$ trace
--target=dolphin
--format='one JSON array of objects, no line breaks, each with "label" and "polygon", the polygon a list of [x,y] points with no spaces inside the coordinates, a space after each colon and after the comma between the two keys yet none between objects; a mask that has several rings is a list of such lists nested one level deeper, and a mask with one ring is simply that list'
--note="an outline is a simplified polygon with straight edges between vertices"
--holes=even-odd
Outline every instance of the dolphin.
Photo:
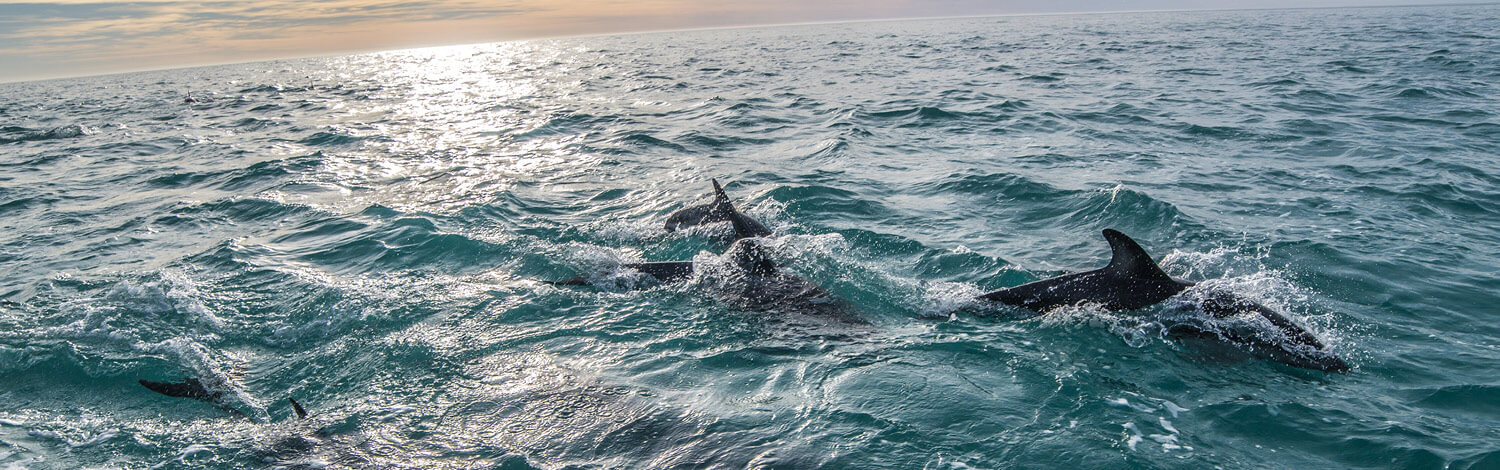
[{"label": "dolphin", "polygon": [[[253,435],[254,439],[249,450],[257,462],[280,468],[368,468],[376,464],[363,448],[368,440],[362,433],[341,429],[337,424],[331,425],[309,417],[308,411],[295,398],[287,397],[288,402],[296,419],[277,424],[261,423],[266,425]],[[221,400],[227,394],[216,386],[207,386],[197,378],[190,377],[176,382],[140,380],[141,386],[164,395],[208,401],[236,416],[247,417],[244,413],[230,407]]]},{"label": "dolphin", "polygon": [[[143,387],[163,395],[174,397],[195,399],[212,403],[217,407],[235,416],[249,418],[245,413],[229,405],[225,399],[225,392],[214,387],[207,386],[200,380],[194,377],[190,377],[177,382],[150,381],[142,379],[138,381]],[[290,403],[296,416],[300,419],[307,419],[307,412],[295,399],[288,397]]]},{"label": "dolphin", "polygon": [[[791,312],[834,318],[851,322],[857,322],[844,302],[826,289],[785,270],[770,258],[762,238],[771,234],[762,224],[736,210],[717,181],[712,180],[717,198],[713,204],[686,209],[674,214],[668,222],[668,230],[705,223],[729,221],[734,231],[734,242],[722,256],[732,270],[718,286],[725,295],[749,310]],[[622,266],[641,272],[661,282],[674,282],[691,278],[695,270],[695,263],[691,261],[668,261],[664,262],[630,263]],[[580,276],[561,281],[542,281],[549,284],[576,286],[592,284],[586,277]]]},{"label": "dolphin", "polygon": [[[731,269],[715,286],[727,298],[750,310],[796,313],[833,318],[858,324],[846,303],[820,286],[783,269],[769,257],[761,238],[743,238],[735,241],[723,255]],[[662,282],[674,282],[690,278],[695,270],[695,261],[670,261],[661,262],[624,264],[625,267],[642,272]],[[562,281],[545,282],[556,285],[591,285],[587,279],[581,276]]]},{"label": "dolphin", "polygon": [[[1045,313],[1059,307],[1081,304],[1094,304],[1108,310],[1133,310],[1156,304],[1182,293],[1196,284],[1172,278],[1131,238],[1116,230],[1106,229],[1102,232],[1113,252],[1108,265],[1101,269],[1064,275],[1009,288],[1000,289],[980,295],[979,299],[1017,306]],[[1184,336],[1201,336],[1218,335],[1234,343],[1267,353],[1275,360],[1297,367],[1334,372],[1348,371],[1350,366],[1332,354],[1318,338],[1280,313],[1226,291],[1216,290],[1200,294],[1198,308],[1215,318],[1226,318],[1253,312],[1274,326],[1283,338],[1267,338],[1262,335],[1212,331],[1186,324],[1169,328],[1169,333]]]},{"label": "dolphin", "polygon": [[[730,221],[736,224],[736,239],[747,237],[767,237],[773,233],[758,222],[740,213],[736,210],[716,179],[711,179],[715,195],[714,201],[703,205],[695,206],[680,210],[670,215],[665,224],[665,229],[669,232],[694,226]],[[743,223],[743,227],[738,226]]]},{"label": "dolphin", "polygon": [[[757,221],[739,212],[724,192],[716,179],[710,179],[716,195],[714,202],[681,210],[669,216],[666,226],[668,231],[704,224],[727,221],[731,223],[734,233],[733,240],[737,241],[748,238],[768,236],[772,233]],[[629,263],[623,266],[649,275],[659,281],[668,282],[690,278],[693,272],[693,263],[689,261],[672,261],[668,262]],[[592,284],[584,277],[580,276],[561,281],[542,281],[548,284],[578,286]],[[756,246],[756,253],[764,254]]]}]

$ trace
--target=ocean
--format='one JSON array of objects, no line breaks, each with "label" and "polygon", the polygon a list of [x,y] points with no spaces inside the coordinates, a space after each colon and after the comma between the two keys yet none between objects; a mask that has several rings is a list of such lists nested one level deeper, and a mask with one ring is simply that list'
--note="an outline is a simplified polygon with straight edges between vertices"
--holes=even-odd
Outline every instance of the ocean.
[{"label": "ocean", "polygon": [[[0,467],[10,468],[1453,468],[1500,468],[1500,67],[1500,6],[1478,6],[1017,16],[783,26],[522,41],[0,84]],[[1103,266],[1111,255],[1100,230],[1130,234],[1173,276],[1228,290],[1279,311],[1321,339],[1353,369],[1342,373],[1295,368],[1225,343],[1167,335],[1164,319],[1185,313],[1177,300],[1126,312],[1079,305],[1043,314],[974,300],[990,290]],[[655,283],[623,265],[651,261],[722,262],[724,224],[666,232],[668,214],[710,201],[715,178],[740,209],[775,232],[764,241],[780,267],[834,294],[852,320],[748,307],[724,295],[722,274],[700,268],[687,282]],[[222,394],[215,403],[158,395],[137,382],[200,379]],[[598,286],[547,285],[575,275],[593,278]],[[311,416],[296,420],[287,398],[303,403]]]}]

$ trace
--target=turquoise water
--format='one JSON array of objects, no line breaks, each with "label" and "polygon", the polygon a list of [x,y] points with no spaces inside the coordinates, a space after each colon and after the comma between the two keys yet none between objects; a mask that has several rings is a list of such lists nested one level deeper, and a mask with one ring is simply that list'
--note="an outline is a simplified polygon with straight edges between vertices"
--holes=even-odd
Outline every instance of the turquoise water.
[{"label": "turquoise water", "polygon": [[[23,468],[1058,468],[1500,468],[1499,293],[1500,173],[1500,6],[1125,14],[951,19],[668,33],[478,45],[0,85],[0,439],[0,465]],[[1041,315],[975,303],[974,294],[1105,264],[1104,227],[1131,234],[1175,276],[1226,288],[1287,313],[1355,367],[1346,374],[1296,369],[1219,344],[1180,341],[1161,332],[1172,303],[1126,313],[1078,307]],[[640,282],[621,263],[691,259],[716,263],[723,226],[669,234],[661,226],[670,212],[709,200],[709,178],[719,178],[743,210],[772,228],[775,260],[846,301],[857,322],[743,308],[724,299],[710,270],[681,285]],[[241,419],[208,403],[154,394],[136,382],[192,377],[218,382]],[[601,288],[556,287],[534,281],[584,275],[615,281]],[[306,404],[313,418],[292,420],[287,396]]]}]

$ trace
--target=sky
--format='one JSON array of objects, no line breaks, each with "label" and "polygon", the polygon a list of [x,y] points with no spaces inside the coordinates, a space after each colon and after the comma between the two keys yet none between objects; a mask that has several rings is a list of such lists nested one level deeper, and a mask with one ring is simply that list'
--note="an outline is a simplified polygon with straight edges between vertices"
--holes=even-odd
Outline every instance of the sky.
[{"label": "sky", "polygon": [[381,50],[580,35],[779,24],[932,17],[1113,11],[1370,6],[1374,5],[1454,3],[1450,0],[1151,0],[531,0],[359,0],[293,1],[64,0],[17,2],[0,0],[0,82],[5,82]]}]

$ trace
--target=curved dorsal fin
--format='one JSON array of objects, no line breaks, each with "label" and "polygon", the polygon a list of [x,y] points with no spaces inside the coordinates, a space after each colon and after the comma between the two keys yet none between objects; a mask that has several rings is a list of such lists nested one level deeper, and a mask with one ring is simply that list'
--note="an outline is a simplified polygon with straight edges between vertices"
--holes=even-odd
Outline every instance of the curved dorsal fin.
[{"label": "curved dorsal fin", "polygon": [[1159,266],[1134,240],[1120,232],[1112,229],[1104,229],[1102,233],[1109,243],[1112,251],[1112,257],[1110,263],[1105,269],[1114,271],[1129,277],[1160,280],[1168,280],[1172,279]]},{"label": "curved dorsal fin", "polygon": [[740,213],[734,206],[716,179],[711,179],[715,194],[714,210],[731,222],[735,233],[734,240],[753,237],[762,237],[771,235],[771,232],[758,222]]},{"label": "curved dorsal fin", "polygon": [[715,193],[715,203],[729,205],[730,201],[717,179],[710,179]]}]

